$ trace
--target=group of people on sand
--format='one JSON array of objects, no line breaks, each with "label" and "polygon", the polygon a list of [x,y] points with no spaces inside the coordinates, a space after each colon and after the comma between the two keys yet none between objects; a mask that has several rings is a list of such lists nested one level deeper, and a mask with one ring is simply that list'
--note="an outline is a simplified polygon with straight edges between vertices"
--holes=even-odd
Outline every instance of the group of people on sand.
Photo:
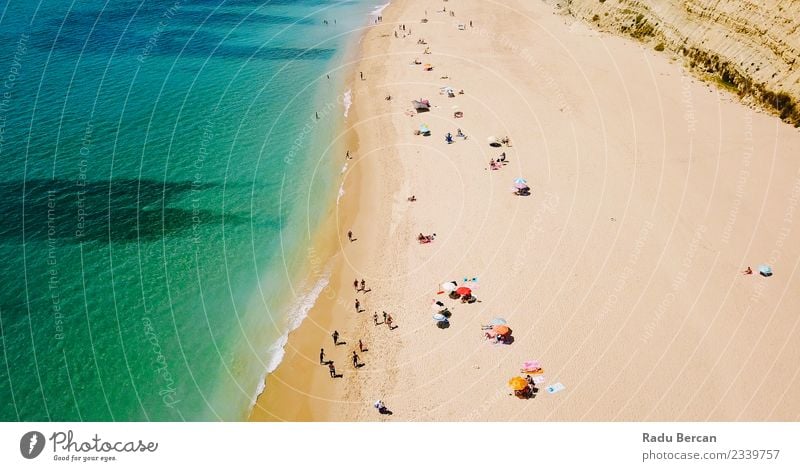
[{"label": "group of people on sand", "polygon": [[[334,361],[332,360],[326,360],[326,354],[324,348],[320,348],[319,359],[320,364],[328,366],[329,372],[331,378],[341,378],[342,374],[337,374]],[[352,354],[353,368],[360,368],[365,365],[359,360],[361,360],[357,352],[353,349]],[[346,342],[340,342],[340,335],[338,331],[334,330],[331,335],[335,347],[346,344]],[[363,340],[359,338],[358,343],[358,352],[363,353],[368,351],[365,347]]]},{"label": "group of people on sand", "polygon": [[[363,340],[359,339],[357,345],[357,350],[352,350],[350,357],[354,369],[359,369],[365,366],[360,355],[368,351]],[[319,360],[320,364],[328,367],[329,373],[331,378],[343,378],[342,374],[337,372],[334,360],[327,358],[324,348],[320,348],[319,355]],[[390,331],[397,328],[392,315],[383,310],[383,322],[378,322],[378,314],[376,311],[373,317],[375,327],[382,324],[387,326]],[[373,290],[367,288],[366,281],[362,279],[355,278],[353,282],[353,287],[356,292],[368,293]],[[382,401],[376,401],[375,407],[381,415],[390,415],[392,414]],[[337,329],[330,334],[336,348],[347,343],[340,340],[341,336]],[[356,313],[363,312],[361,301],[357,297],[354,304]],[[351,229],[347,232],[348,239],[352,242],[356,242]],[[414,201],[417,199],[412,195]],[[409,197],[409,201],[413,200]]]},{"label": "group of people on sand", "polygon": [[491,158],[489,164],[491,170],[498,170],[503,168],[503,166],[507,165],[506,157],[506,153],[504,151],[497,159]]},{"label": "group of people on sand", "polygon": [[417,237],[418,242],[421,244],[425,244],[433,242],[436,236],[436,234],[434,233],[430,235],[425,235],[421,233],[419,233]]}]

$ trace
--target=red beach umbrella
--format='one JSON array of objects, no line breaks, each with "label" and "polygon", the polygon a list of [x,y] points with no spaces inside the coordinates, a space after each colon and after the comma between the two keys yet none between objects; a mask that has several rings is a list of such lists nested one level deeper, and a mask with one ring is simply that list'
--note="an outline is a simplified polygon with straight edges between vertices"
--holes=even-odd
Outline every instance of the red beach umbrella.
[{"label": "red beach umbrella", "polygon": [[467,296],[471,295],[472,291],[470,288],[464,286],[460,286],[462,287],[459,287],[455,290],[456,294],[463,296]]}]

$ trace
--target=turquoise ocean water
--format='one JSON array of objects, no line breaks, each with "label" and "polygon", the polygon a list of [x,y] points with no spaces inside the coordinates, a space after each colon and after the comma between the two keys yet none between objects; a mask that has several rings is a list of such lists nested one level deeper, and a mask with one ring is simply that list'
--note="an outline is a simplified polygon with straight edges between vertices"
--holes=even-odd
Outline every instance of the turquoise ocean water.
[{"label": "turquoise ocean water", "polygon": [[342,156],[328,147],[343,118],[344,72],[338,68],[355,43],[378,1],[288,0],[201,0],[137,1],[9,0],[0,11],[0,249],[3,264],[0,273],[0,420],[244,420],[266,372],[281,357],[277,346],[298,306],[288,304],[290,288],[317,220],[336,198]]}]

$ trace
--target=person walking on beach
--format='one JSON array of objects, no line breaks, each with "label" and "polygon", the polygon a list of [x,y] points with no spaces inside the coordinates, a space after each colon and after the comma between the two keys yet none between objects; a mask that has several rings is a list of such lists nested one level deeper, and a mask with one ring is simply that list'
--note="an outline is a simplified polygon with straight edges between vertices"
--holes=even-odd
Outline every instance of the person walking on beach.
[{"label": "person walking on beach", "polygon": [[388,413],[388,409],[381,399],[379,400],[374,403],[374,407],[378,410],[379,413],[383,415]]},{"label": "person walking on beach", "polygon": [[353,240],[353,234],[352,230],[349,230],[347,234],[348,236],[349,241],[352,242]]},{"label": "person walking on beach", "polygon": [[354,368],[358,368],[359,364],[359,358],[358,354],[354,351],[352,353],[352,359]]},{"label": "person walking on beach", "polygon": [[359,351],[361,352],[364,352],[364,347],[363,342],[360,338],[358,343],[359,347]]},{"label": "person walking on beach", "polygon": [[335,367],[333,361],[332,361],[328,364],[329,368],[329,371],[331,379],[332,378],[336,378],[337,374],[336,373]]},{"label": "person walking on beach", "polygon": [[320,364],[324,364],[324,348],[322,348],[320,349],[319,358]]},{"label": "person walking on beach", "polygon": [[360,79],[363,80],[364,80],[364,78],[363,71],[360,71]]},{"label": "person walking on beach", "polygon": [[385,321],[390,330],[394,329],[393,328],[392,323],[393,323],[393,319],[390,314],[389,316],[388,314],[386,321]]},{"label": "person walking on beach", "polygon": [[387,315],[386,311],[383,311],[383,322],[385,323],[387,322],[387,318],[388,314]]},{"label": "person walking on beach", "polygon": [[366,291],[365,282],[364,278],[363,280],[362,278],[360,283],[361,291]]},{"label": "person walking on beach", "polygon": [[348,159],[352,158],[350,157],[350,153],[348,149],[346,152],[346,159],[350,160]]},{"label": "person walking on beach", "polygon": [[338,345],[339,334],[338,331],[335,330],[332,334],[332,336],[334,343],[335,346]]},{"label": "person walking on beach", "polygon": [[378,324],[378,316],[376,311],[373,316],[374,324],[376,327]]},{"label": "person walking on beach", "polygon": [[357,279],[355,279],[354,282],[354,288],[358,293],[359,289],[359,284]]},{"label": "person walking on beach", "polygon": [[357,299],[355,299],[355,309],[357,313],[361,311],[360,310],[361,305],[359,300]]}]

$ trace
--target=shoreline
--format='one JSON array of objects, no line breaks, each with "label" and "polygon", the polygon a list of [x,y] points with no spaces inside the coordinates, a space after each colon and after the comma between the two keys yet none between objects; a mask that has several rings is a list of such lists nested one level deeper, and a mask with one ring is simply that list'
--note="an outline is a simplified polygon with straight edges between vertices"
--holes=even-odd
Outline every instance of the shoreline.
[{"label": "shoreline", "polygon": [[[797,415],[800,402],[780,394],[792,386],[791,363],[797,323],[790,315],[800,304],[779,294],[797,287],[789,261],[798,259],[800,226],[780,219],[798,203],[793,189],[800,184],[800,168],[787,157],[800,152],[800,137],[793,129],[686,75],[680,65],[628,39],[597,32],[582,24],[567,25],[546,5],[514,1],[502,6],[477,2],[455,3],[456,17],[427,10],[428,23],[419,23],[426,2],[411,0],[388,5],[382,25],[367,29],[360,44],[347,135],[353,159],[345,176],[346,193],[330,218],[339,238],[328,242],[334,252],[331,282],[300,327],[291,333],[283,362],[270,377],[250,420],[335,421],[390,420],[375,413],[371,402],[382,398],[394,412],[393,420],[750,420]],[[546,386],[562,383],[567,389],[522,402],[510,396],[506,382],[530,358],[545,364]],[[435,294],[442,281],[472,279],[480,303],[461,306]],[[515,336],[511,346],[482,341],[480,326],[498,315],[507,318]],[[782,265],[783,278],[742,277],[739,268],[762,261]],[[437,330],[430,319],[431,299],[443,300],[453,312],[450,329]],[[352,308],[354,275],[374,290],[362,297],[367,313],[356,314]],[[775,150],[768,168],[751,165],[752,155],[741,155],[743,146]],[[350,368],[347,354],[358,338],[366,339],[365,367]],[[321,344],[345,376],[333,381],[316,357]],[[511,181],[519,176],[530,180],[534,196],[524,199],[510,194]],[[424,115],[407,114],[409,99],[430,98],[434,109]],[[372,324],[371,313],[390,311],[399,327],[393,331]],[[495,150],[485,145],[487,136],[511,135],[514,146]],[[485,164],[502,150],[508,153],[510,164],[495,172]],[[448,146],[441,137],[462,127],[470,138]],[[465,95],[447,99],[436,92],[444,84],[467,91]],[[747,198],[738,198],[737,175],[747,168]],[[392,24],[410,25],[411,37],[394,39]],[[349,345],[334,349],[328,333],[336,328]],[[413,242],[418,232],[439,234],[427,247]],[[745,371],[756,388],[748,391],[733,387]],[[422,123],[429,124],[434,136],[425,138],[410,133]],[[409,64],[415,57],[435,65],[433,73]],[[427,57],[414,42],[424,36],[434,53]],[[692,123],[684,122],[686,96],[691,102]],[[359,241],[340,241],[351,227]],[[413,205],[404,200],[409,193],[419,198]],[[781,386],[773,396],[764,385]],[[456,23],[477,22],[461,31]],[[464,118],[451,117],[456,106]]]},{"label": "shoreline", "polygon": [[[346,167],[345,177],[339,174],[341,184],[336,186],[337,194],[309,249],[309,259],[313,268],[321,266],[329,273],[328,282],[299,326],[289,332],[282,359],[276,369],[266,375],[266,381],[249,414],[249,421],[320,421],[328,417],[327,405],[315,399],[336,397],[340,393],[334,384],[330,384],[327,369],[322,369],[315,357],[321,344],[327,351],[333,351],[330,333],[334,328],[340,331],[351,330],[356,321],[352,319],[345,329],[333,326],[333,311],[349,312],[337,294],[346,292],[349,282],[343,279],[344,263],[343,244],[347,242],[344,227],[351,227],[361,204],[357,195],[361,194],[361,171],[353,171],[356,159],[348,160],[337,154],[334,158],[342,158],[341,165],[336,166],[340,173]],[[356,104],[359,100],[355,78],[344,79],[342,96],[352,100],[342,121],[342,131],[338,138],[345,143],[336,147],[350,152],[354,157],[358,154],[359,142],[357,134],[348,129],[348,122],[358,122]],[[363,39],[373,27],[367,23],[365,30],[353,44],[350,53],[345,54],[343,71],[353,78],[359,60]],[[371,12],[367,18],[372,18],[375,13]],[[382,11],[388,8],[388,4],[383,6]]]}]

